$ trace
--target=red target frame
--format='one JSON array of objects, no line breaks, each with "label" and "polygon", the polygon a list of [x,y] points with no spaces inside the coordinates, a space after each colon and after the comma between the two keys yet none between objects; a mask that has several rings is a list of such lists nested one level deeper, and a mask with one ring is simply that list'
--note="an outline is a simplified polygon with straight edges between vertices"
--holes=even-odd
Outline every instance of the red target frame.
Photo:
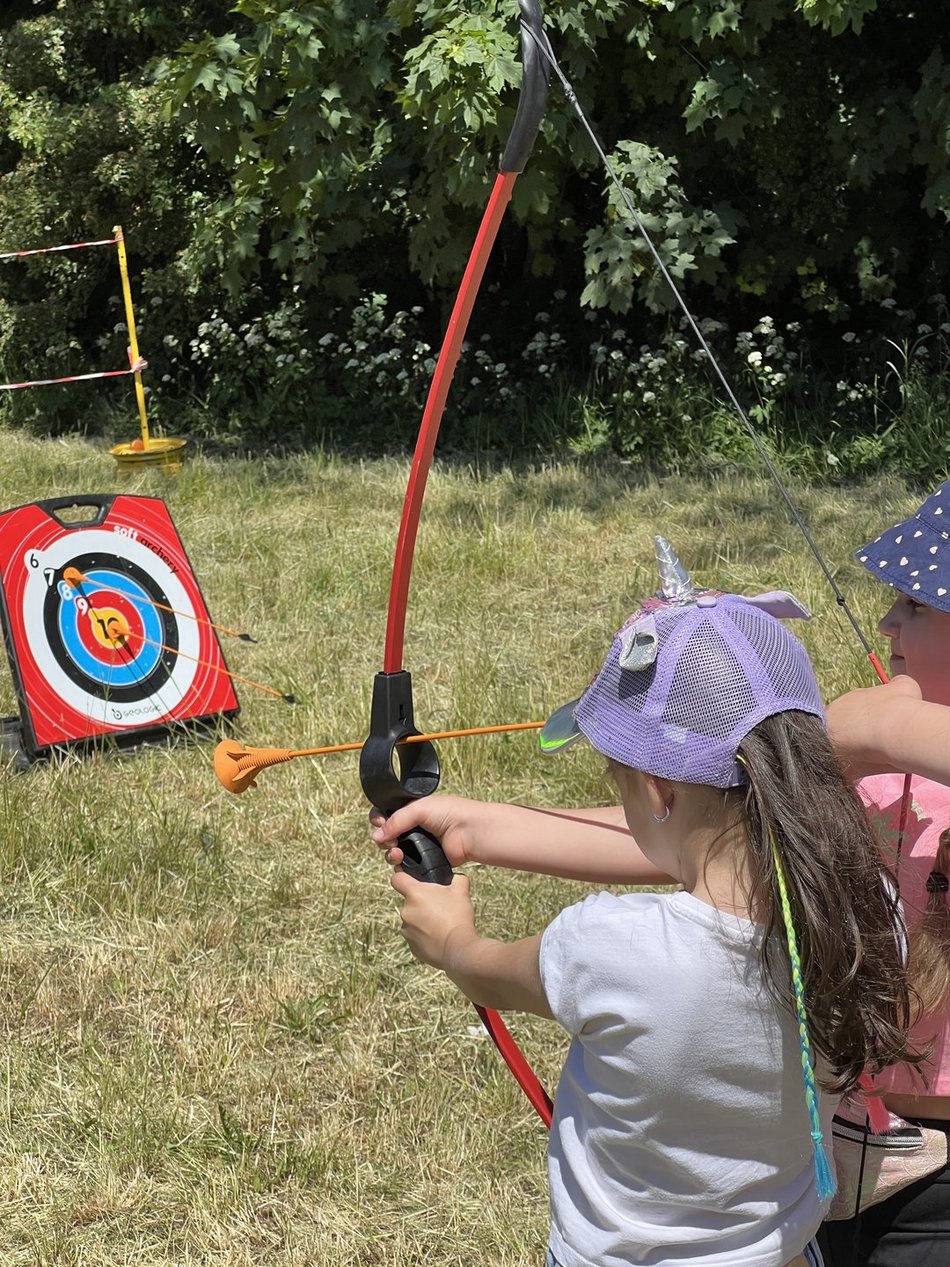
[{"label": "red target frame", "polygon": [[206,726],[237,716],[239,704],[197,580],[164,502],[160,498],[94,493],[35,502],[0,513],[0,619],[20,708],[21,747],[31,761],[60,746],[87,743],[107,736],[123,745],[163,737],[181,727]]}]

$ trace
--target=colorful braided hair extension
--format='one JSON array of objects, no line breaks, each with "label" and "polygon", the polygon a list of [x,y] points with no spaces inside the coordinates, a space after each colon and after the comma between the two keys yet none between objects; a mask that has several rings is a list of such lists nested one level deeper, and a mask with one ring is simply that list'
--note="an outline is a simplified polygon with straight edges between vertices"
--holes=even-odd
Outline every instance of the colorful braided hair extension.
[{"label": "colorful braided hair extension", "polygon": [[[823,1134],[820,1123],[812,1048],[809,1034],[800,959],[786,879],[772,827],[768,822],[767,828],[771,854],[775,870],[791,968],[795,1007],[798,1028],[806,1106],[810,1120],[817,1191],[820,1201],[829,1200],[834,1194],[837,1186],[823,1147]],[[737,758],[745,766],[740,753]]]},{"label": "colorful braided hair extension", "polygon": [[785,876],[774,836],[770,824],[768,828],[769,839],[779,892],[791,967],[795,1005],[798,1027],[806,1105],[810,1119],[818,1195],[820,1200],[831,1199],[836,1189],[836,1183],[830,1169],[824,1149],[818,1109],[818,1099],[815,1081],[812,1050],[808,1030],[800,960]]}]

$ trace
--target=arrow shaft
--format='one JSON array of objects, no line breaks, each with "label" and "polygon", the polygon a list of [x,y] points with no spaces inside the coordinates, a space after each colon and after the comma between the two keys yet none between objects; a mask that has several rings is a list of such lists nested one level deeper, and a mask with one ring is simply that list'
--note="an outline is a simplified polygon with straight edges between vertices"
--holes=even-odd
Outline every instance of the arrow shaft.
[{"label": "arrow shaft", "polygon": [[[118,586],[119,592],[136,604],[144,603],[152,607],[205,626],[225,635],[246,641],[251,640],[249,636],[191,613],[184,612],[139,593],[131,593]],[[63,579],[75,588],[80,584],[88,584],[93,585],[98,584],[74,567],[67,567],[63,573]]]},{"label": "arrow shaft", "polygon": [[[360,750],[364,747],[364,741],[359,741],[297,750],[275,749],[250,749],[236,760],[237,766],[242,770],[258,766],[262,768],[271,761],[265,759],[265,754],[273,754],[273,762],[284,761],[292,757],[318,756]],[[540,729],[545,722],[533,721],[520,723],[511,723],[450,730],[405,736],[397,742],[397,746],[421,743],[487,734],[517,732]]]},{"label": "arrow shaft", "polygon": [[184,652],[179,649],[163,643],[131,630],[119,634],[108,632],[110,626],[114,627],[116,623],[113,617],[106,624],[107,636],[114,646],[123,647],[134,638],[145,644],[158,648],[177,657],[181,657],[209,670],[223,675],[283,700],[287,698],[284,694],[275,688],[240,675],[220,666]]}]

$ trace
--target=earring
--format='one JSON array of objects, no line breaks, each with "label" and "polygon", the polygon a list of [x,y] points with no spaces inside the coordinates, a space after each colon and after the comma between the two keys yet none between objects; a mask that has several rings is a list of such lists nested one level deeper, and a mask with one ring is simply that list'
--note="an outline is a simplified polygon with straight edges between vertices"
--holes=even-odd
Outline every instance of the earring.
[{"label": "earring", "polygon": [[665,807],[665,813],[661,816],[653,815],[654,820],[658,825],[666,822],[670,815],[670,807],[667,803]]}]

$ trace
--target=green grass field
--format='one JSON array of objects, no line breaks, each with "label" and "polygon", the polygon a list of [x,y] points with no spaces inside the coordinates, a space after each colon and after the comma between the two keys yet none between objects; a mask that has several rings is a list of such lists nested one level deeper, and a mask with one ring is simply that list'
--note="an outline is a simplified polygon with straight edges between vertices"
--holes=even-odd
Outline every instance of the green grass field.
[{"label": "green grass field", "polygon": [[[443,979],[413,963],[401,940],[386,868],[370,843],[354,753],[296,762],[263,773],[256,790],[234,798],[215,782],[211,741],[36,766],[24,775],[0,769],[3,1035],[0,1105],[0,1262],[6,1267],[158,1265],[224,1267],[540,1265],[546,1237],[545,1135],[465,1003]],[[655,479],[627,466],[439,467],[430,481],[415,565],[406,648],[419,726],[434,729],[540,718],[585,684],[635,599],[654,588],[652,532],[663,531],[699,582],[745,592],[788,587],[811,607],[817,618],[801,630],[828,695],[873,680],[860,648],[768,480],[739,472],[716,480]],[[389,578],[408,462],[350,462],[322,455],[221,463],[192,456],[180,477],[136,476],[123,489],[166,497],[214,618],[260,639],[225,646],[231,669],[297,695],[295,707],[243,688],[238,736],[253,745],[309,746],[364,737],[373,675],[381,665]],[[443,743],[444,788],[466,795],[547,804],[586,804],[609,797],[598,757],[578,749],[562,760],[541,760],[532,733]],[[854,488],[792,491],[869,634],[887,597],[850,559],[853,548],[920,500],[897,480]],[[110,457],[84,441],[40,442],[5,432],[2,505],[120,487]],[[474,894],[484,931],[515,936],[540,929],[581,887],[533,876],[479,871]],[[515,1018],[513,1029],[551,1087],[565,1046],[555,1026]],[[0,671],[0,711],[16,712],[12,680]]]}]

